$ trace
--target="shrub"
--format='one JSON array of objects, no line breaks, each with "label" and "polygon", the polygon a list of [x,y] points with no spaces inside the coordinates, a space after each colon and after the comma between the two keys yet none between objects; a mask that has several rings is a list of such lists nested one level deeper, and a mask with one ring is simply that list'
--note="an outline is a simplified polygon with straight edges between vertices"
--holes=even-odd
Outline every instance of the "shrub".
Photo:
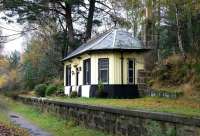
[{"label": "shrub", "polygon": [[104,85],[101,81],[98,85],[98,88],[97,97],[102,98],[108,97],[107,96],[106,92],[104,92]]},{"label": "shrub", "polygon": [[102,82],[100,81],[98,85],[98,92],[103,92],[104,88],[104,86]]},{"label": "shrub", "polygon": [[64,95],[64,87],[65,86],[61,85],[57,87],[57,95],[62,96]]},{"label": "shrub", "polygon": [[35,86],[34,91],[35,91],[37,96],[44,97],[45,97],[47,85],[45,84],[39,84]]},{"label": "shrub", "polygon": [[5,90],[4,95],[13,99],[16,100],[18,96],[20,93],[17,91],[6,91]]},{"label": "shrub", "polygon": [[194,64],[193,66],[195,70],[195,71],[199,76],[200,74],[200,64]]},{"label": "shrub", "polygon": [[46,96],[50,96],[56,93],[57,89],[58,88],[54,85],[49,85],[46,89]]},{"label": "shrub", "polygon": [[70,95],[70,98],[74,98],[78,97],[78,95],[76,91],[72,91]]}]

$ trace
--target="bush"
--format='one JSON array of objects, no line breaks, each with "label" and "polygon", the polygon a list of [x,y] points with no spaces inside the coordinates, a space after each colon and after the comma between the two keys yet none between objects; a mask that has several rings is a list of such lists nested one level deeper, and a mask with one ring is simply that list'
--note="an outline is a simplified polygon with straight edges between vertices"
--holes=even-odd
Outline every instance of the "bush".
[{"label": "bush", "polygon": [[78,95],[76,91],[72,91],[70,95],[70,98],[74,98],[78,97]]},{"label": "bush", "polygon": [[65,86],[61,85],[57,87],[57,95],[62,96],[64,96],[64,87]]},{"label": "bush", "polygon": [[104,91],[104,85],[101,81],[98,85],[98,89],[97,96],[99,98],[103,98],[107,97],[107,93],[105,92]]},{"label": "bush", "polygon": [[6,91],[5,90],[4,95],[11,98],[15,100],[17,99],[19,94],[21,94],[17,91]]},{"label": "bush", "polygon": [[49,85],[46,89],[46,96],[50,96],[56,93],[57,89],[58,88],[54,85]]},{"label": "bush", "polygon": [[39,84],[35,86],[34,91],[35,91],[37,96],[44,97],[45,97],[47,85],[45,84]]}]

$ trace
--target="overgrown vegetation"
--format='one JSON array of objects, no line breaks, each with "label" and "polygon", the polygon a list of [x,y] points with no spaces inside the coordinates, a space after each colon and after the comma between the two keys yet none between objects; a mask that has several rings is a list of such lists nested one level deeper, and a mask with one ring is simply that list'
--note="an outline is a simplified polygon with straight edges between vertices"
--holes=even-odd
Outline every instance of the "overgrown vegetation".
[{"label": "overgrown vegetation", "polygon": [[198,99],[200,96],[200,91],[199,93],[200,87],[200,72],[199,74],[200,67],[200,63],[198,60],[198,58],[194,58],[194,56],[193,55],[187,56],[188,57],[184,59],[182,56],[178,55],[173,55],[167,58],[168,59],[163,60],[163,63],[158,65],[153,71],[153,75],[151,81],[150,79],[150,84],[152,88],[159,90],[172,90],[175,92],[183,92],[186,98],[187,97],[196,98]]},{"label": "overgrown vegetation", "polygon": [[72,91],[70,95],[70,98],[74,98],[78,97],[78,95],[76,91]]},{"label": "overgrown vegetation", "polygon": [[37,96],[44,97],[46,96],[46,92],[47,86],[46,84],[38,84],[40,85],[36,85],[34,89],[36,93]]},{"label": "overgrown vegetation", "polygon": [[56,93],[57,89],[58,88],[54,85],[49,85],[46,89],[45,93],[46,91],[46,96],[50,96]]},{"label": "overgrown vegetation", "polygon": [[97,97],[101,98],[105,98],[106,96],[106,92],[104,92],[104,84],[100,81],[97,87],[98,87],[97,90]]}]

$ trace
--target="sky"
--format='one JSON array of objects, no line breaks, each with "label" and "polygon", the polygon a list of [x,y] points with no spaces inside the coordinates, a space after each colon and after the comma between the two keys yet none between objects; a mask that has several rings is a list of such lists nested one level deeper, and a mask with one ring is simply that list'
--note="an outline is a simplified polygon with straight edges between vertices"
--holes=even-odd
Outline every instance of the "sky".
[{"label": "sky", "polygon": [[[9,54],[14,51],[16,50],[20,52],[23,52],[24,48],[24,44],[23,46],[25,39],[25,37],[20,37],[20,35],[11,36],[6,40],[11,41],[4,44],[3,54]],[[2,35],[5,36],[12,35],[20,32],[16,32],[18,31],[22,31],[23,27],[23,26],[17,23],[11,23],[9,24],[4,21],[5,20],[0,19],[0,28],[2,31]],[[12,31],[15,30],[17,31]]]}]

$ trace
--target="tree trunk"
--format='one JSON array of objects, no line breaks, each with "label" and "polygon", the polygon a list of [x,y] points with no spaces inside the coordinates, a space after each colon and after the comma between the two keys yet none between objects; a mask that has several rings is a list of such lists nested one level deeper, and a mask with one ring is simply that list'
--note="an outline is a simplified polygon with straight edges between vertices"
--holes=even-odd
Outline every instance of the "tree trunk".
[{"label": "tree trunk", "polygon": [[135,18],[134,25],[134,37],[137,37],[137,29],[138,31],[137,22]]},{"label": "tree trunk", "polygon": [[157,30],[156,41],[157,55],[157,61],[160,62],[161,61],[160,50],[160,26],[161,14],[160,9],[161,11],[160,6],[160,0],[158,0],[157,4],[157,8],[158,20],[157,19],[158,23]]},{"label": "tree trunk", "polygon": [[151,46],[150,43],[151,39],[152,41],[153,27],[153,23],[152,19],[153,20],[152,16],[153,12],[152,5],[153,5],[153,1],[151,0],[147,0],[145,4],[146,13],[145,14],[145,21],[144,30],[145,28],[144,33],[144,37],[145,45],[147,46]]},{"label": "tree trunk", "polygon": [[191,48],[193,45],[193,38],[192,25],[192,17],[190,9],[189,10],[187,14],[187,21],[188,19],[187,24],[187,31],[189,40],[189,44]]},{"label": "tree trunk", "polygon": [[85,40],[87,40],[91,38],[92,29],[93,23],[93,19],[94,15],[95,7],[96,0],[90,0],[90,4],[88,16],[86,28],[86,31]]},{"label": "tree trunk", "polygon": [[67,37],[69,45],[68,44],[66,48],[67,48],[66,50],[67,54],[72,47],[73,49],[74,43],[75,45],[74,31],[72,17],[71,13],[72,15],[71,7],[66,1],[65,3],[65,7],[66,5],[65,12],[66,27]]},{"label": "tree trunk", "polygon": [[179,15],[179,11],[177,5],[175,5],[176,13],[176,20],[177,32],[178,44],[180,51],[184,58],[185,56],[185,52],[183,46],[181,34],[180,24],[179,20],[179,16],[177,15]]}]

